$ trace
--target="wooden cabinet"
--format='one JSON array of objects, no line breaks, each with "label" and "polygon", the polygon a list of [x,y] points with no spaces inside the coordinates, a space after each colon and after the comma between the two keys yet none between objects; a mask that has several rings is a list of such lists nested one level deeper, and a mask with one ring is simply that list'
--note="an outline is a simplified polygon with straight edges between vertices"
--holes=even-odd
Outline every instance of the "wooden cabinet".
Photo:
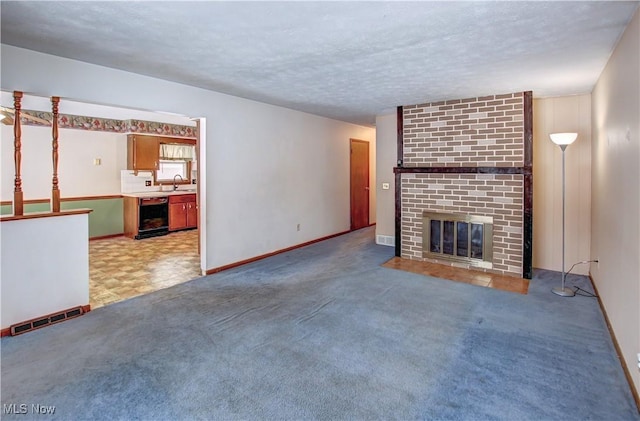
[{"label": "wooden cabinet", "polygon": [[124,236],[134,239],[138,234],[139,218],[139,207],[138,198],[130,197],[123,197],[124,213]]},{"label": "wooden cabinet", "polygon": [[198,214],[197,209],[196,194],[186,194],[184,195],[177,195],[169,196],[169,230],[172,231],[197,227],[197,222]]},{"label": "wooden cabinet", "polygon": [[145,135],[132,134],[127,136],[127,169],[137,171],[154,171],[158,169],[159,161],[159,148],[160,142],[158,137]]}]

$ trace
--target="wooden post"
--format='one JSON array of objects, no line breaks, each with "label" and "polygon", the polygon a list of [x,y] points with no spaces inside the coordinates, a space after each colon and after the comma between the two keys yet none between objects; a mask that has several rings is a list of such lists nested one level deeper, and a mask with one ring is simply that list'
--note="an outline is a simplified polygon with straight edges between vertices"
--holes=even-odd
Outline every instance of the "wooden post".
[{"label": "wooden post", "polygon": [[60,192],[58,184],[58,109],[59,97],[53,96],[55,97],[51,97],[53,118],[52,121],[52,153],[53,167],[52,190],[52,203],[51,208],[52,212],[60,212]]},{"label": "wooden post", "polygon": [[24,211],[21,172],[21,119],[20,115],[21,107],[21,100],[23,93],[19,91],[14,91],[13,95],[14,99],[14,108],[15,112],[14,117],[14,155],[15,173],[14,190],[13,211],[14,215],[23,215]]}]

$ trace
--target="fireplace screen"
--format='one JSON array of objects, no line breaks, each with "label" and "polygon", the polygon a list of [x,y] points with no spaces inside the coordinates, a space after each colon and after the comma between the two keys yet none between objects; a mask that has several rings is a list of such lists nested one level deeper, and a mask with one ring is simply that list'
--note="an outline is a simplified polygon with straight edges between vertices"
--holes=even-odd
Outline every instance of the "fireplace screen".
[{"label": "fireplace screen", "polygon": [[423,257],[463,262],[475,267],[492,268],[492,245],[493,217],[429,212],[424,211],[423,216]]}]

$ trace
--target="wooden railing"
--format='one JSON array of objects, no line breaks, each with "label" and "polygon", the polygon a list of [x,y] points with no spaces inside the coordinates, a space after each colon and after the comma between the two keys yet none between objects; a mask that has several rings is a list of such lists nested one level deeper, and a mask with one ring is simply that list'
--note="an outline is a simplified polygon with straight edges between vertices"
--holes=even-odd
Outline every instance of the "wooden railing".
[{"label": "wooden railing", "polygon": [[[13,95],[14,101],[14,154],[15,176],[14,183],[13,216],[22,216],[24,213],[24,196],[22,188],[21,168],[22,158],[22,146],[21,113],[23,92],[18,91],[14,91]],[[51,123],[52,127],[52,162],[53,168],[52,187],[51,208],[53,213],[60,213],[60,193],[58,175],[58,163],[59,159],[58,146],[58,106],[60,98],[55,96],[51,97],[53,118]]]},{"label": "wooden railing", "polygon": [[15,169],[14,192],[14,201],[13,205],[14,211],[14,215],[23,215],[24,211],[21,172],[21,126],[20,117],[22,92],[14,91],[14,159]]},{"label": "wooden railing", "polygon": [[52,212],[60,212],[60,191],[58,185],[58,176],[57,172],[58,168],[58,106],[60,98],[55,96],[51,98],[52,104],[52,111],[53,115],[52,124],[52,155],[53,167],[52,190]]}]

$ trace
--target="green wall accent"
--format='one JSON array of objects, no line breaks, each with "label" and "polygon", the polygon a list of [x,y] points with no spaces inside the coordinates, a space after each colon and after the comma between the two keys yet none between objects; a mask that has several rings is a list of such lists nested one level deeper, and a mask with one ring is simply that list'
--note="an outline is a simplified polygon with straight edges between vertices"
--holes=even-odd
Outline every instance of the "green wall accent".
[{"label": "green wall accent", "polygon": [[[88,208],[93,210],[89,215],[89,237],[95,237],[119,234],[124,233],[123,212],[123,198],[112,198],[110,199],[105,199],[74,201],[61,201],[61,210],[66,210],[84,208]],[[50,203],[38,203],[36,204],[25,204],[24,209],[25,213],[50,211]],[[12,205],[2,205],[0,208],[0,214],[4,215],[12,213]]]}]

